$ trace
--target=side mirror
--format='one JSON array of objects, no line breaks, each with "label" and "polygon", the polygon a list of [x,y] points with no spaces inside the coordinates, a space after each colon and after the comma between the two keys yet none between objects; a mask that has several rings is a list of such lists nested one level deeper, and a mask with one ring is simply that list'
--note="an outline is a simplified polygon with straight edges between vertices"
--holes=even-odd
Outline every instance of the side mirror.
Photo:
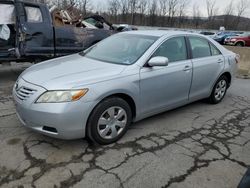
[{"label": "side mirror", "polygon": [[156,57],[151,58],[148,62],[148,64],[150,67],[159,66],[168,66],[169,60],[167,57],[158,56]]}]

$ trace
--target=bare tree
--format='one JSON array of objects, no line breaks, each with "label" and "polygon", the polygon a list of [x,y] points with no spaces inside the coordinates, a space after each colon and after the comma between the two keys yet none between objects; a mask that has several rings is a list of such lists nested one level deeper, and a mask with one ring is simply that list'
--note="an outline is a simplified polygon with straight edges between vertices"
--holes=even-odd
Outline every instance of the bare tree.
[{"label": "bare tree", "polygon": [[165,16],[166,16],[167,12],[167,7],[168,9],[167,5],[168,7],[168,0],[159,0],[159,4],[160,8],[159,6],[160,14],[160,15]]},{"label": "bare tree", "polygon": [[64,3],[63,8],[64,8],[70,5],[75,5],[75,7],[76,7],[81,11],[83,16],[86,16],[88,12],[91,12],[92,11],[92,7],[91,0],[69,0],[69,2],[66,0],[61,1]]},{"label": "bare tree", "polygon": [[92,9],[91,0],[80,0],[80,4],[81,10],[84,16],[88,14],[86,13]]},{"label": "bare tree", "polygon": [[170,26],[173,26],[173,19],[176,14],[177,10],[177,8],[179,1],[177,0],[168,0],[168,23],[170,23]]},{"label": "bare tree", "polygon": [[231,29],[232,21],[231,23],[231,18],[229,18],[233,15],[234,9],[234,7],[233,0],[231,0],[231,2],[225,7],[224,14],[225,14],[224,21],[224,25],[227,29]]},{"label": "bare tree", "polygon": [[231,0],[231,2],[225,7],[224,14],[227,15],[233,15],[234,9],[234,7],[233,0]]},{"label": "bare tree", "polygon": [[206,4],[207,14],[209,21],[211,21],[215,15],[217,10],[216,5],[216,0],[206,0]]},{"label": "bare tree", "polygon": [[148,7],[150,21],[149,22],[150,25],[155,26],[156,24],[157,9],[158,8],[157,5],[157,0],[152,0],[151,3],[150,5],[149,3],[149,9]]},{"label": "bare tree", "polygon": [[146,12],[148,1],[149,0],[139,0],[138,5],[139,3],[138,7],[140,16],[140,21],[143,26],[144,24],[144,16]]},{"label": "bare tree", "polygon": [[108,9],[110,14],[114,19],[115,22],[117,22],[117,18],[118,12],[120,8],[120,4],[119,0],[109,0],[108,3]]},{"label": "bare tree", "polygon": [[247,9],[248,9],[249,4],[249,0],[240,0],[236,7],[237,11],[237,17],[235,21],[235,24],[237,28],[240,22],[241,17],[245,14]]},{"label": "bare tree", "polygon": [[239,17],[243,16],[248,8],[249,4],[249,0],[240,0],[239,3],[238,2],[236,9],[237,7],[237,16]]},{"label": "bare tree", "polygon": [[179,16],[179,27],[181,25],[183,21],[183,17],[185,16],[186,9],[188,5],[189,1],[187,0],[179,0],[179,8],[178,6],[179,11],[178,9],[179,13],[178,12]]},{"label": "bare tree", "polygon": [[201,18],[201,13],[198,5],[197,4],[193,4],[193,24],[195,25],[195,29],[196,27],[197,29],[200,24],[200,20],[201,20],[200,16]]},{"label": "bare tree", "polygon": [[128,14],[129,10],[129,1],[127,0],[120,0],[121,11],[122,17],[122,19],[123,23],[126,19],[126,15]]},{"label": "bare tree", "polygon": [[138,6],[138,0],[129,0],[129,5],[131,16],[131,23],[133,26],[135,18],[135,14],[137,10]]},{"label": "bare tree", "polygon": [[165,19],[168,12],[168,0],[159,0],[159,10],[161,17],[162,15],[161,22],[161,26],[164,26],[165,22],[166,19]]},{"label": "bare tree", "polygon": [[216,27],[215,26],[215,15],[217,14],[218,10],[218,8],[216,6],[216,0],[206,0],[206,7],[207,11],[208,19],[207,27],[212,28]]}]

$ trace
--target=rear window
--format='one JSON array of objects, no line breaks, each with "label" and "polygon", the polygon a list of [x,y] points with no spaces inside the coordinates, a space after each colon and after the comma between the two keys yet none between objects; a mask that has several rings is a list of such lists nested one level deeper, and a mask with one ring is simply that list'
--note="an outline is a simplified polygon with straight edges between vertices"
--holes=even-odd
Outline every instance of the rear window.
[{"label": "rear window", "polygon": [[215,46],[210,43],[211,50],[212,56],[221,55],[221,53]]},{"label": "rear window", "polygon": [[29,6],[25,6],[25,9],[27,18],[27,22],[36,23],[44,22],[43,21],[42,14],[40,8],[36,7]]},{"label": "rear window", "polygon": [[0,25],[7,24],[14,24],[15,22],[15,16],[14,5],[12,4],[0,4]]},{"label": "rear window", "polygon": [[207,40],[205,39],[204,39],[197,37],[189,37],[189,39],[192,51],[193,57],[194,58],[201,58],[211,56],[210,46]]}]

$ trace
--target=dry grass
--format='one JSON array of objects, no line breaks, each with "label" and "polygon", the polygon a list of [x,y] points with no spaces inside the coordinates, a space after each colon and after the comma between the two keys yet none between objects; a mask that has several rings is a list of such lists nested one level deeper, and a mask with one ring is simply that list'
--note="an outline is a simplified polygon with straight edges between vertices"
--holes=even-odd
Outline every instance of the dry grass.
[{"label": "dry grass", "polygon": [[238,74],[241,76],[250,76],[250,48],[248,47],[240,47],[230,46],[226,46],[226,48],[240,55],[240,60]]}]

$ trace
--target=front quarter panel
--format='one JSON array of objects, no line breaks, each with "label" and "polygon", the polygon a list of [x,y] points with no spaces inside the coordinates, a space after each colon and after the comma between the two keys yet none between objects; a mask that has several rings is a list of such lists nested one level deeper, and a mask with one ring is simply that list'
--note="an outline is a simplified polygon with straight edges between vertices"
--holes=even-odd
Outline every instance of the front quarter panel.
[{"label": "front quarter panel", "polygon": [[118,76],[114,78],[100,82],[95,83],[93,84],[81,86],[76,86],[79,88],[88,88],[89,92],[81,99],[85,102],[93,102],[96,104],[95,106],[99,103],[104,99],[110,96],[118,94],[124,94],[129,96],[134,100],[136,107],[136,114],[140,114],[139,93],[140,93],[139,82],[139,67],[135,65],[133,65],[128,67],[125,71]]}]

